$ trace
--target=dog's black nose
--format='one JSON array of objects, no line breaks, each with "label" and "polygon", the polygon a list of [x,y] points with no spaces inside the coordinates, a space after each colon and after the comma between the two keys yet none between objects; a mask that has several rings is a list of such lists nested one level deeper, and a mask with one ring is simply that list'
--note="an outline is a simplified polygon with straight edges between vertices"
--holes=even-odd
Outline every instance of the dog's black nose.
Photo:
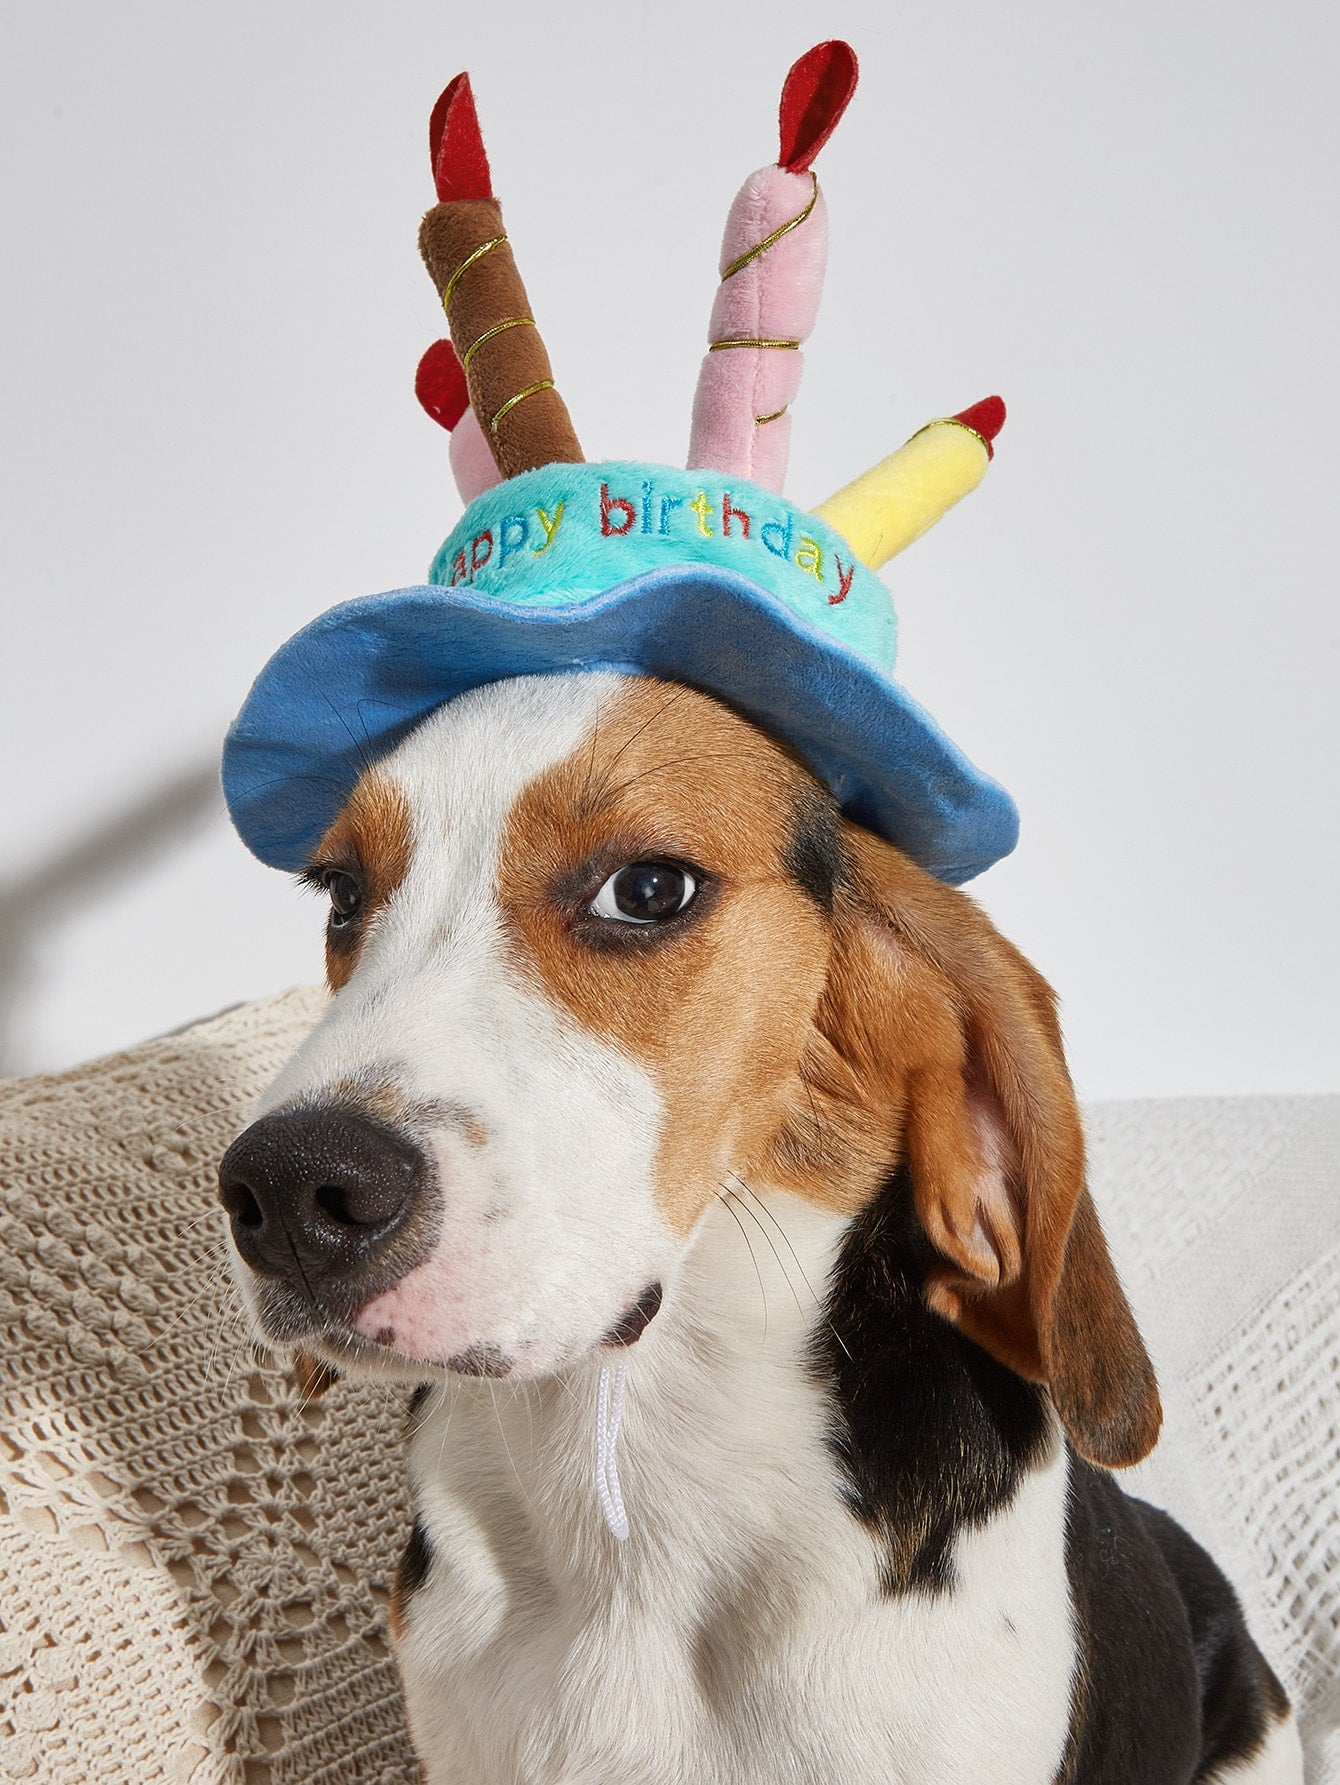
[{"label": "dog's black nose", "polygon": [[416,1145],[399,1132],[347,1108],[327,1107],[276,1113],[258,1120],[232,1144],[219,1166],[219,1198],[229,1216],[234,1240],[244,1261],[261,1275],[289,1278],[313,1290],[355,1271],[403,1225],[429,1175],[428,1161]]}]

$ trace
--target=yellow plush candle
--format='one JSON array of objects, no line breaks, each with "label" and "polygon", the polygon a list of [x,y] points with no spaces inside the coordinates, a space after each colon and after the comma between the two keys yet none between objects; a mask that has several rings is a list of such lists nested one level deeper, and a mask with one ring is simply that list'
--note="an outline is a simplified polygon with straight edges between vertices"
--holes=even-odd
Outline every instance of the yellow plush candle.
[{"label": "yellow plush candle", "polygon": [[857,558],[873,570],[880,567],[922,535],[983,479],[993,453],[991,442],[1004,420],[1004,406],[999,398],[989,398],[956,416],[931,422],[896,451],[813,510],[845,537]]}]

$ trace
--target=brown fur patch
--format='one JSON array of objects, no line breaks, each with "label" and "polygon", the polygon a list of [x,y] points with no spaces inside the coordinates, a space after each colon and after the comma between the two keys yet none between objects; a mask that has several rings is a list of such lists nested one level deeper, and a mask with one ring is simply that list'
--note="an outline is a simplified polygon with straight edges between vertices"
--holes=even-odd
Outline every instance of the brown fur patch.
[{"label": "brown fur patch", "polygon": [[[827,969],[829,924],[787,866],[797,804],[813,796],[814,782],[788,751],[708,697],[648,680],[633,684],[607,706],[587,743],[525,790],[509,817],[501,854],[500,895],[505,917],[537,982],[588,1027],[645,1064],[661,1092],[667,1117],[657,1170],[657,1197],[674,1230],[687,1233],[710,1198],[728,1186],[728,1173],[763,1152],[789,1098],[799,1093],[798,1060]],[[602,881],[624,864],[651,857],[680,861],[698,875],[701,890],[683,917],[651,931],[587,917]]]},{"label": "brown fur patch", "polygon": [[404,791],[375,768],[363,775],[343,809],[324,836],[314,856],[313,869],[351,874],[363,891],[363,906],[359,919],[345,930],[328,930],[326,952],[327,978],[333,992],[339,990],[351,977],[366,930],[403,881],[412,855],[412,821]]},{"label": "brown fur patch", "polygon": [[489,1128],[478,1112],[466,1104],[452,1099],[422,1098],[412,1095],[400,1081],[394,1063],[381,1068],[373,1067],[333,1080],[321,1090],[321,1102],[331,1105],[344,1105],[414,1137],[439,1126],[459,1134],[471,1148],[483,1149],[491,1138]]},{"label": "brown fur patch", "polygon": [[408,1540],[397,1567],[390,1597],[388,1621],[392,1635],[399,1642],[405,1637],[410,1602],[426,1579],[433,1562],[433,1550],[423,1521],[416,1515]]},{"label": "brown fur patch", "polygon": [[338,1371],[334,1367],[306,1352],[299,1350],[293,1354],[293,1375],[300,1394],[306,1403],[323,1396],[339,1379]]}]

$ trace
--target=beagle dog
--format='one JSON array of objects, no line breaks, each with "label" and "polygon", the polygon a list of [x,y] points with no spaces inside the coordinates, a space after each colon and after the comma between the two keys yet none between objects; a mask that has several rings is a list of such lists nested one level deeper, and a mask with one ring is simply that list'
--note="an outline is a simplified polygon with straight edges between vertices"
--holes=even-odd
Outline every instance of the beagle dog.
[{"label": "beagle dog", "polygon": [[[414,1386],[408,1452],[416,1520],[393,1593],[392,1625],[413,1737],[431,1785],[1174,1785],[1300,1781],[1300,1748],[1289,1707],[1217,1566],[1169,1517],[1121,1492],[1109,1470],[1145,1456],[1161,1424],[1156,1382],[1084,1185],[1083,1138],[1049,987],[970,901],[849,820],[792,751],[711,697],[650,678],[591,671],[501,680],[446,703],[364,776],[315,852],[305,877],[327,893],[330,1005],[222,1163],[220,1184],[244,1292],[263,1335],[337,1370]],[[592,1423],[601,1375],[623,1365],[626,1390],[618,1456],[629,1535],[611,1536],[592,1486]]]}]

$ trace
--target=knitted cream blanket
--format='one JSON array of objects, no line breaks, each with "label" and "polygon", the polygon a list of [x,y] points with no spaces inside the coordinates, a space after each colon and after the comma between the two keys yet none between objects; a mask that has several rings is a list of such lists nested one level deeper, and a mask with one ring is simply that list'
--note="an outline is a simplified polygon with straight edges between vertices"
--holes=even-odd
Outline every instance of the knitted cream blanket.
[{"label": "knitted cream blanket", "polygon": [[[404,1785],[416,1778],[385,1633],[386,1589],[407,1530],[399,1438],[404,1397],[344,1383],[306,1407],[291,1380],[251,1347],[228,1285],[213,1191],[216,1160],[245,1121],[248,1103],[297,1043],[322,1003],[319,993],[295,992],[65,1074],[0,1085],[0,1778],[60,1785]],[[1340,1411],[1340,1099],[1113,1105],[1093,1116],[1097,1194],[1164,1381],[1171,1423],[1157,1488],[1235,1573],[1259,1638],[1304,1709],[1315,1785],[1340,1781],[1340,1575],[1336,1562]]]}]

